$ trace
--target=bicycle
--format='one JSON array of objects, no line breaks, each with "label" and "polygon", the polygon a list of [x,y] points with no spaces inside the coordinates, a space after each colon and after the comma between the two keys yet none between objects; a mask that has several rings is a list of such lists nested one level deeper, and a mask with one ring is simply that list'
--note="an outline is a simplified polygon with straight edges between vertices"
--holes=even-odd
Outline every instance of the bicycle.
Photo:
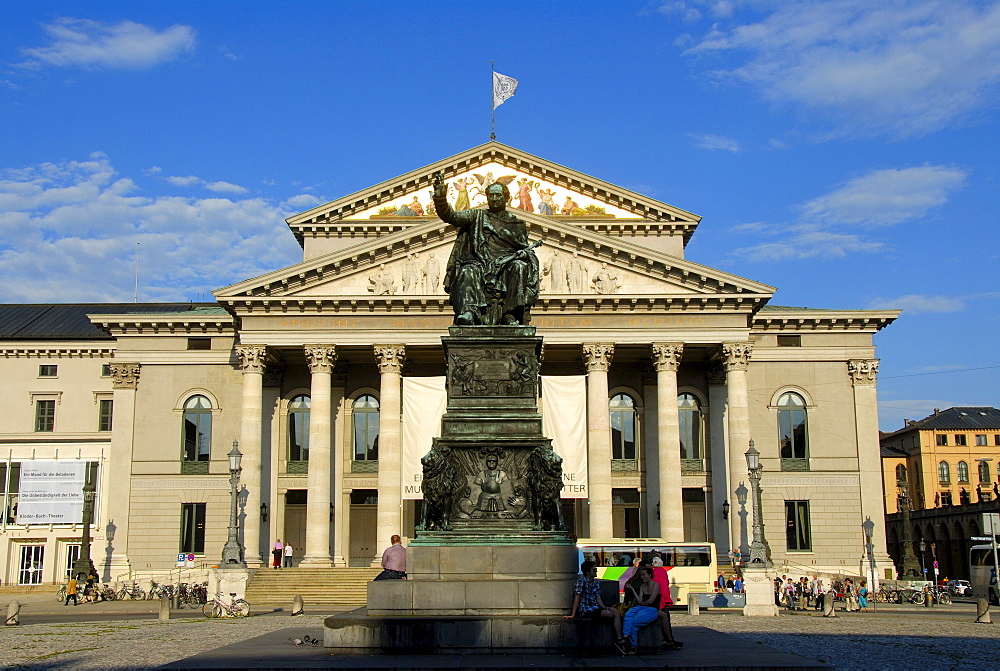
[{"label": "bicycle", "polygon": [[203,606],[203,614],[208,618],[216,618],[225,616],[230,617],[245,617],[249,616],[250,610],[250,604],[243,599],[236,599],[236,593],[230,593],[230,603],[223,600],[221,591],[211,600]]},{"label": "bicycle", "polygon": [[56,597],[58,602],[65,603],[66,598],[67,594],[67,587],[64,583],[57,592]]},{"label": "bicycle", "polygon": [[117,596],[119,600],[129,599],[136,600],[145,600],[146,596],[145,591],[140,588],[137,583],[134,583],[130,586],[122,586],[118,591]]}]

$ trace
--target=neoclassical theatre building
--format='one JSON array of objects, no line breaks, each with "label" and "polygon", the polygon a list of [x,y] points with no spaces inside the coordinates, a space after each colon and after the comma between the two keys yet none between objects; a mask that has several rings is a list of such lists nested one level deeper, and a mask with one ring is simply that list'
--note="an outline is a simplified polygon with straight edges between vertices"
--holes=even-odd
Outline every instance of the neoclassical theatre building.
[{"label": "neoclassical theatre building", "polygon": [[[199,566],[218,563],[227,535],[231,499],[227,455],[237,440],[242,455],[238,522],[250,565],[266,560],[275,538],[291,542],[298,565],[368,566],[396,532],[411,538],[421,508],[419,459],[440,427],[445,369],[441,341],[454,317],[442,284],[456,230],[435,216],[430,194],[433,173],[442,172],[455,210],[485,206],[485,187],[499,180],[510,189],[509,210],[526,222],[541,264],[541,295],[531,314],[543,343],[539,405],[546,432],[564,459],[564,513],[575,535],[597,539],[649,537],[714,541],[722,558],[732,548],[748,551],[752,520],[745,454],[752,440],[763,462],[763,518],[773,560],[792,569],[857,573],[864,548],[863,522],[874,521],[876,559],[886,568],[873,335],[898,317],[898,312],[769,306],[775,288],[686,260],[684,251],[700,220],[693,214],[492,141],[286,220],[303,251],[302,263],[216,290],[214,304],[0,305],[0,395],[8,414],[0,432],[4,501],[0,546],[4,584],[61,581],[80,544],[81,524],[34,521],[17,514],[26,473],[45,460],[84,462],[97,487],[93,557],[104,579],[172,569],[182,553]],[[472,481],[456,505],[476,496]]]}]

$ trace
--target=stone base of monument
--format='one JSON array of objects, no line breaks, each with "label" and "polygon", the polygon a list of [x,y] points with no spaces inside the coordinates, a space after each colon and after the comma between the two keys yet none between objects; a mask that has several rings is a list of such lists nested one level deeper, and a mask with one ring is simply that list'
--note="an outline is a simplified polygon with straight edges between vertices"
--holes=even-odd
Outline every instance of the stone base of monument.
[{"label": "stone base of monument", "polygon": [[743,610],[744,616],[777,616],[780,612],[774,601],[774,585],[773,581],[775,574],[773,569],[761,568],[745,568],[743,572],[744,576],[744,587],[746,598],[746,604]]},{"label": "stone base of monument", "polygon": [[[602,622],[566,620],[560,617],[405,617],[379,618],[367,616],[363,609],[325,618],[324,646],[337,654],[456,654],[517,652],[522,653],[560,653],[593,650],[606,652],[613,651],[614,634],[610,625]],[[662,640],[660,624],[656,622],[639,631],[639,648],[645,650],[659,650]]]}]

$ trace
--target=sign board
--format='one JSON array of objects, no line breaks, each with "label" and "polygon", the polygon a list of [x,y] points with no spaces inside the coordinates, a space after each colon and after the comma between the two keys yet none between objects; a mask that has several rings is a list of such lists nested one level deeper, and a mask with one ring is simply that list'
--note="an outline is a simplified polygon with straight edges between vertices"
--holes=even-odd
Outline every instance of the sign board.
[{"label": "sign board", "polygon": [[21,462],[19,500],[17,512],[17,524],[69,524],[81,522],[83,505],[83,488],[85,481],[87,462],[76,460],[34,460]]},{"label": "sign board", "polygon": [[186,559],[186,554],[182,553],[177,553],[176,567],[184,567]]}]

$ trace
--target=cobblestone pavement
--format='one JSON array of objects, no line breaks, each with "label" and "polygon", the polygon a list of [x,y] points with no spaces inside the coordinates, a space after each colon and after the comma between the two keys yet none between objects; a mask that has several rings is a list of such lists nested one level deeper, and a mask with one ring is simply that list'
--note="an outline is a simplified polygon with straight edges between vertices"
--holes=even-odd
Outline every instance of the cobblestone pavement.
[{"label": "cobblestone pavement", "polygon": [[203,617],[165,620],[124,620],[100,622],[24,625],[0,630],[0,667],[14,668],[141,669],[154,667],[285,628],[294,627],[297,635],[322,636],[324,615],[305,615],[294,618],[287,616],[256,616],[251,618],[210,620]]},{"label": "cobblestone pavement", "polygon": [[[734,636],[747,644],[747,664],[753,664],[752,649],[760,645],[818,660],[842,669],[869,667],[893,669],[929,668],[1000,669],[1000,616],[994,625],[974,624],[974,607],[967,604],[927,611],[895,608],[876,613],[838,613],[838,618],[828,619],[808,611],[771,618],[746,618],[738,613],[719,614],[704,610],[698,617],[675,611],[672,618],[681,639],[684,627],[705,627]],[[117,669],[148,668],[167,664],[195,655],[288,628],[291,635],[321,637],[324,613],[291,618],[287,613],[272,613],[239,620],[209,620],[191,613],[164,622],[154,619],[127,619],[88,623],[88,611],[69,608],[66,621],[55,624],[28,624],[0,629],[0,667],[31,668]],[[711,650],[698,656],[699,665],[711,666]],[[289,652],[298,651],[289,642]]]},{"label": "cobblestone pavement", "polygon": [[[995,624],[976,624],[974,607],[956,605],[952,610],[943,608],[926,612],[901,612],[897,609],[886,609],[885,613],[839,613],[833,619],[810,613],[783,614],[776,618],[748,618],[738,614],[673,614],[672,619],[675,626],[698,625],[733,635],[753,645],[761,644],[782,651],[794,653],[844,669],[870,668],[893,669],[925,668],[1000,669],[1000,619],[994,610]],[[964,611],[966,618],[959,619]]]}]

